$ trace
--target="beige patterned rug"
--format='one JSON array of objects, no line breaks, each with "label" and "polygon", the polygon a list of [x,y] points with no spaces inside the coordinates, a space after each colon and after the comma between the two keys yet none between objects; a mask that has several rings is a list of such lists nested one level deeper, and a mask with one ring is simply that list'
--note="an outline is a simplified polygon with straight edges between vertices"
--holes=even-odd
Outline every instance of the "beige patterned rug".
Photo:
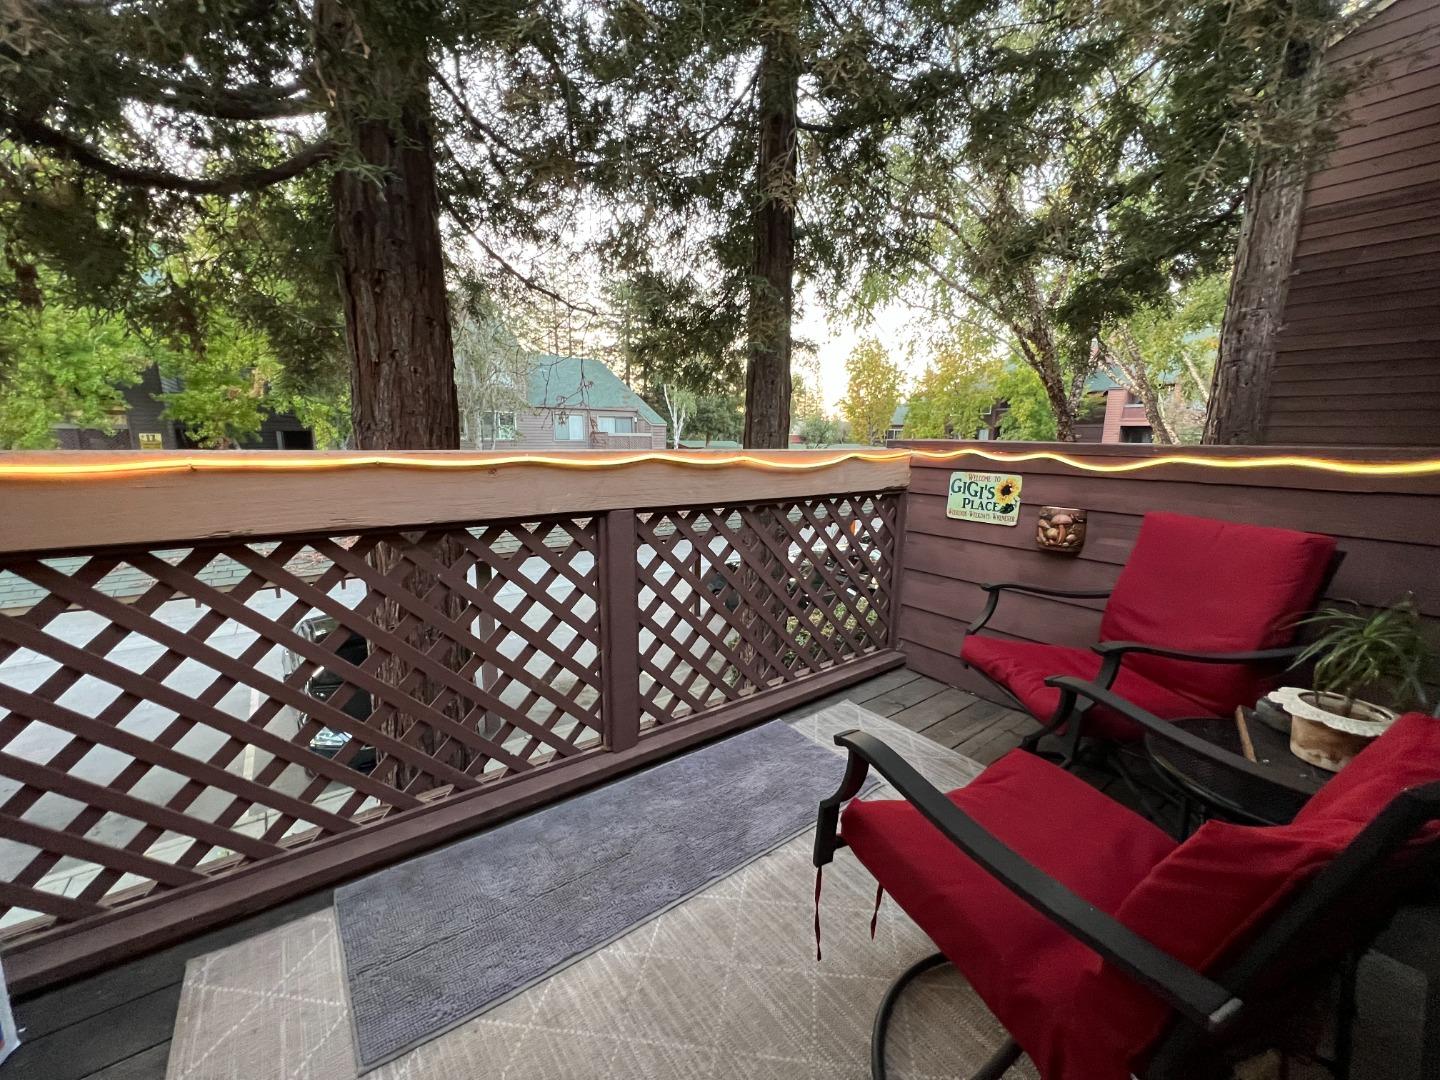
[{"label": "beige patterned rug", "polygon": [[[826,870],[822,908],[824,961],[815,962],[813,931],[811,834],[805,834],[540,984],[368,1075],[378,1080],[485,1077],[500,1080],[861,1080],[868,1076],[869,1035],[875,1009],[886,988],[905,966],[934,950],[926,937],[889,901],[882,908],[875,940],[868,938],[875,883],[846,851]],[[167,1071],[168,1080],[351,1080],[357,1075],[334,914],[322,912],[189,962]],[[1004,1031],[958,976],[948,966],[921,978],[902,999],[889,1040],[893,1080],[945,1080],[972,1072],[1000,1045]],[[796,728],[830,747],[833,733],[857,727],[884,738],[941,788],[960,786],[980,771],[977,763],[845,701],[796,723]],[[1024,1058],[1008,1076],[1035,1077]]]}]

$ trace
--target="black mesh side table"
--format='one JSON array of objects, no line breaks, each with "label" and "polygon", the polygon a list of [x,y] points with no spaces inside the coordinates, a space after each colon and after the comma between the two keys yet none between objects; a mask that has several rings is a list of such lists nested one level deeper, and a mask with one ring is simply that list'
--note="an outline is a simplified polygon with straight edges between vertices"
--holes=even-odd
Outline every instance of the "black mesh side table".
[{"label": "black mesh side table", "polygon": [[[1182,801],[1182,835],[1190,831],[1192,817],[1216,817],[1243,824],[1271,825],[1287,823],[1332,774],[1305,763],[1289,751],[1289,738],[1262,722],[1247,710],[1245,716],[1259,770],[1243,771],[1151,733],[1145,736],[1145,750],[1161,776],[1175,788]],[[1238,757],[1242,756],[1242,744],[1234,718],[1183,718],[1172,722],[1188,733]]]}]

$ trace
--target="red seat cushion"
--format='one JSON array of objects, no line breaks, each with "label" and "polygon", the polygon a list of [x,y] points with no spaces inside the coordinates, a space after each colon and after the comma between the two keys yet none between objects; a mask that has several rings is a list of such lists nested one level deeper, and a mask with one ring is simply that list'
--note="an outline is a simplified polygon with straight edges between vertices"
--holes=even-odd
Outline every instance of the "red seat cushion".
[{"label": "red seat cushion", "polygon": [[[1048,1078],[1045,1063],[1064,1059],[1067,1032],[1056,1020],[1070,1013],[1082,978],[1098,973],[1099,957],[1018,898],[957,849],[915,809],[902,801],[854,801],[845,809],[841,834],[862,863],[957,967]],[[1031,754],[1014,750],[988,768],[967,787],[949,793],[950,800],[1021,855],[1106,912],[1114,912],[1139,881],[1176,846],[1173,840],[1153,825],[1066,772]]]},{"label": "red seat cushion", "polygon": [[[1247,651],[1283,646],[1293,638],[1297,622],[1313,605],[1335,553],[1335,539],[1323,535],[1160,512],[1146,513],[1137,541],[1106,605],[1100,632],[1101,641],[1134,641],[1196,651],[1219,652]],[[1252,665],[1213,665],[1134,655],[1123,664],[1142,677],[1201,704],[1213,715],[1228,715],[1238,705],[1252,705],[1271,688],[1274,673]]]},{"label": "red seat cushion", "polygon": [[[1167,952],[1201,971],[1210,970],[1240,949],[1295,891],[1331,861],[1402,789],[1440,780],[1440,720],[1417,713],[1405,716],[1347,765],[1302,811],[1289,826],[1257,828],[1210,821],[1155,866],[1117,908],[1116,918]],[[1168,1008],[1120,972],[1107,965],[1082,977],[1075,1011],[1080,1058],[1070,1058],[1076,1076],[1101,1076],[1121,1062],[1130,1069],[1160,1034],[1170,1016]],[[1119,1026],[1105,1018],[1123,1017]]]},{"label": "red seat cushion", "polygon": [[[1045,722],[1054,714],[1061,692],[1044,684],[1046,676],[1071,675],[1094,681],[1100,670],[1101,658],[1091,650],[1013,641],[972,634],[962,644],[961,657],[972,666],[1010,689],[1032,715]],[[1210,707],[1153,682],[1131,668],[1128,660],[1121,668],[1113,689],[1123,698],[1164,719],[1210,715]],[[1115,740],[1134,741],[1144,733],[1137,725],[1105,706],[1095,706],[1086,714],[1084,733]]]}]

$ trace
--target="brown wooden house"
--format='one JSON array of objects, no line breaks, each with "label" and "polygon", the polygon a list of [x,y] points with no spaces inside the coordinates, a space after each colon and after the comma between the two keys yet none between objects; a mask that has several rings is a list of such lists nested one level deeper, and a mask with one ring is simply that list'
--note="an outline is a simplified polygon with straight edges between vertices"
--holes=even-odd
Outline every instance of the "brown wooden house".
[{"label": "brown wooden house", "polygon": [[1268,307],[1279,315],[1250,323],[1221,349],[1247,372],[1236,381],[1239,416],[1221,417],[1213,441],[1282,444],[1440,446],[1440,0],[1397,0],[1376,5],[1373,13],[1327,51],[1327,64],[1353,74],[1357,82],[1345,100],[1333,149],[1291,193],[1267,191],[1252,206],[1247,239],[1276,257],[1240,256],[1241,272],[1255,280],[1280,271],[1271,294],[1231,295],[1237,309]]}]

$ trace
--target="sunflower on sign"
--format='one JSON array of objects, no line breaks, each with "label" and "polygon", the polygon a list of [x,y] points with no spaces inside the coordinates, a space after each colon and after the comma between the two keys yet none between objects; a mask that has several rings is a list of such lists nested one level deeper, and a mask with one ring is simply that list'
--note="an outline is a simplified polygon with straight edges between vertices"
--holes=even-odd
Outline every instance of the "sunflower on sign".
[{"label": "sunflower on sign", "polygon": [[1000,513],[1008,513],[1014,510],[1020,492],[1021,482],[1018,477],[1006,476],[996,486],[996,491],[994,499]]}]

